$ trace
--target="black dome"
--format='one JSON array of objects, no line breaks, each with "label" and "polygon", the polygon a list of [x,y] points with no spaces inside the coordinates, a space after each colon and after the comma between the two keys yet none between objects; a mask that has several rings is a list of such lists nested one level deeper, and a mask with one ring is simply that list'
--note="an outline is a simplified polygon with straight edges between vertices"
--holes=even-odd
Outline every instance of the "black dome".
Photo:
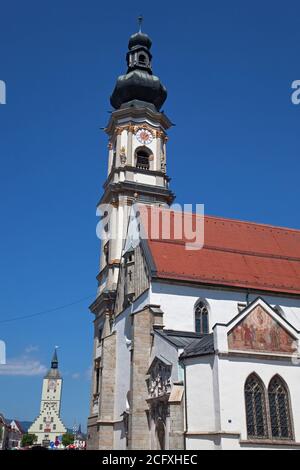
[{"label": "black dome", "polygon": [[111,105],[116,109],[120,108],[124,102],[125,103],[136,100],[154,104],[154,105],[158,111],[165,101],[167,96],[167,90],[161,83],[159,78],[142,70],[135,69],[126,74],[119,77],[110,99]]},{"label": "black dome", "polygon": [[128,46],[129,50],[130,50],[138,46],[142,46],[147,48],[150,49],[152,44],[152,42],[150,38],[147,34],[140,32],[139,32],[132,35],[129,40]]},{"label": "black dome", "polygon": [[[110,100],[111,105],[116,109],[123,107],[128,103],[132,106],[147,106],[147,104],[159,111],[166,99],[167,95],[167,91],[158,77],[152,74],[152,69],[151,62],[152,56],[149,50],[151,48],[152,42],[148,35],[141,32],[139,32],[132,35],[129,40],[127,56],[127,61],[128,69],[126,75],[119,76]],[[143,48],[142,50],[138,48]]]}]

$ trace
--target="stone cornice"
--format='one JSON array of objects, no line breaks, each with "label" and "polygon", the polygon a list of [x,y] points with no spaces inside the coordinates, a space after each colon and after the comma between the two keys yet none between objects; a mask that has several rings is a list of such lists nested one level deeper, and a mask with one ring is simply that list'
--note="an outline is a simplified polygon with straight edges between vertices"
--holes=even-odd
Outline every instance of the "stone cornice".
[{"label": "stone cornice", "polygon": [[[136,118],[138,119],[143,118],[151,120],[157,122],[161,125],[163,129],[168,129],[172,127],[172,123],[169,119],[165,114],[160,112],[156,112],[148,108],[141,108],[130,107],[121,109],[112,112],[111,117],[105,131],[108,135],[112,135],[114,131],[116,126],[118,126],[120,120],[128,118],[128,120]],[[135,125],[140,124],[133,121],[131,125]]]}]

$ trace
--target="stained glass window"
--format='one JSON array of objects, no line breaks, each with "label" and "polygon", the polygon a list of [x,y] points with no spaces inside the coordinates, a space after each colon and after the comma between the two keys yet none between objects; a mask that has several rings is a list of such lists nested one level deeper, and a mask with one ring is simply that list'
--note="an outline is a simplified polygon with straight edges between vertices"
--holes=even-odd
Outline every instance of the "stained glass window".
[{"label": "stained glass window", "polygon": [[276,375],[271,381],[268,388],[269,408],[271,424],[271,431],[273,439],[292,439],[293,437],[291,421],[291,416],[288,392],[287,388],[283,381],[280,377]]},{"label": "stained glass window", "polygon": [[268,438],[268,432],[266,410],[266,405],[264,388],[262,382],[256,374],[251,374],[248,378],[245,384],[245,396],[246,412],[247,430],[248,438]]}]

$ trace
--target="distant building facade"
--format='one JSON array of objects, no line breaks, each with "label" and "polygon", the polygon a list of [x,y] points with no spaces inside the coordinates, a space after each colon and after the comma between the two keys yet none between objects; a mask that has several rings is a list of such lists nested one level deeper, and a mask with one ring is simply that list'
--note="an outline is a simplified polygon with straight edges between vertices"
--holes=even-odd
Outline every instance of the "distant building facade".
[{"label": "distant building facade", "polygon": [[21,446],[22,437],[24,433],[24,431],[21,424],[18,420],[13,420],[9,423],[8,438],[8,448],[11,449],[16,448],[20,448]]},{"label": "distant building facade", "polygon": [[40,413],[28,430],[28,432],[36,435],[38,439],[37,440],[38,445],[48,446],[51,441],[54,442],[59,435],[65,434],[67,430],[60,418],[60,413],[63,381],[58,368],[58,362],[56,348],[51,363],[51,367],[43,380],[42,393],[40,409]]}]

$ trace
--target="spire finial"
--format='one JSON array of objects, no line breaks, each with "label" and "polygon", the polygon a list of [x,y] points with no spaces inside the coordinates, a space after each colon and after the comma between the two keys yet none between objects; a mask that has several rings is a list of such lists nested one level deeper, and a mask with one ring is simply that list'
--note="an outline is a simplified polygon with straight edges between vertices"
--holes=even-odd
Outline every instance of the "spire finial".
[{"label": "spire finial", "polygon": [[55,347],[51,363],[51,368],[58,368],[58,363],[57,352],[58,346],[55,346]]},{"label": "spire finial", "polygon": [[141,34],[142,30],[143,16],[141,15],[138,16],[139,31]]}]

